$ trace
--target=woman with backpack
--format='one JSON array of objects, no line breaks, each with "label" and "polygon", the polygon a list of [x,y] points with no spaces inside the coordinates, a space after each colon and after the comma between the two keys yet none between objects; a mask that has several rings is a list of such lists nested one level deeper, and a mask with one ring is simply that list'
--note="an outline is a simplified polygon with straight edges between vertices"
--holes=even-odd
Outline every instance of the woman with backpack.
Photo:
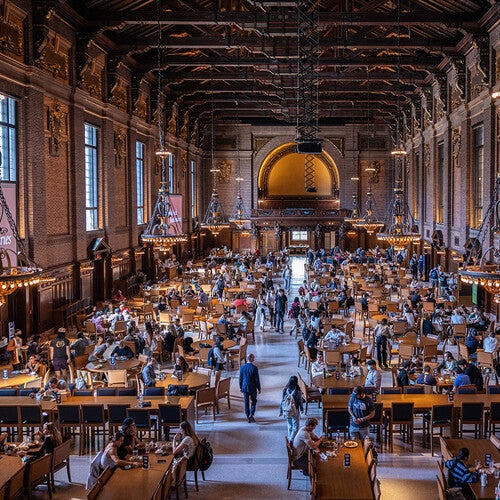
[{"label": "woman with backpack", "polygon": [[300,413],[303,412],[303,395],[298,385],[298,380],[297,376],[291,376],[288,383],[283,390],[282,398],[280,406],[280,416],[284,416],[286,418],[288,430],[288,439],[292,442],[299,429]]}]

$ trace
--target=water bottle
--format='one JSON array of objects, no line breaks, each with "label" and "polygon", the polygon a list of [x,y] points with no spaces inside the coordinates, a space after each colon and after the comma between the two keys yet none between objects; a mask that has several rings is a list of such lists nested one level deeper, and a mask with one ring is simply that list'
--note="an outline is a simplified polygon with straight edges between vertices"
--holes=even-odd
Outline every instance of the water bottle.
[{"label": "water bottle", "polygon": [[495,500],[500,500],[500,481],[499,481],[495,490]]},{"label": "water bottle", "polygon": [[110,364],[114,366],[116,364],[115,355],[112,355],[110,359]]},{"label": "water bottle", "polygon": [[139,393],[139,407],[141,407],[142,409],[143,403],[143,393],[141,390]]},{"label": "water bottle", "polygon": [[3,372],[3,379],[8,379],[8,370],[4,369]]},{"label": "water bottle", "polygon": [[483,486],[484,488],[487,484],[487,474],[484,472],[482,472],[480,478],[482,488]]}]

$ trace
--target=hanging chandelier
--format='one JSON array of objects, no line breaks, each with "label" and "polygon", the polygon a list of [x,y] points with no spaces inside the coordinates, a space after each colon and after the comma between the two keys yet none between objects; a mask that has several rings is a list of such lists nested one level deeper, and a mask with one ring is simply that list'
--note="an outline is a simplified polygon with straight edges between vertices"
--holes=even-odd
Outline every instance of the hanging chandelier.
[{"label": "hanging chandelier", "polygon": [[494,191],[493,191],[489,206],[483,219],[476,238],[472,240],[470,247],[467,252],[463,267],[458,272],[463,283],[472,284],[482,286],[489,292],[495,294],[500,294],[500,248],[498,239],[500,236],[500,174],[498,174]]},{"label": "hanging chandelier", "polygon": [[348,217],[344,218],[345,222],[347,222],[356,226],[358,222],[360,222],[362,219],[358,202],[358,198],[356,194],[353,194],[352,197],[353,203],[352,201],[352,206],[351,215]]},{"label": "hanging chandelier", "polygon": [[396,185],[393,191],[393,199],[390,208],[390,222],[386,233],[377,233],[377,239],[382,242],[386,242],[397,251],[403,250],[411,243],[420,241],[420,235],[415,227],[414,221],[407,206],[401,180],[397,180]]},{"label": "hanging chandelier", "polygon": [[356,227],[363,229],[370,235],[382,229],[385,222],[377,221],[374,215],[375,207],[375,203],[373,198],[373,194],[371,186],[368,188],[365,206],[365,212],[363,218],[359,221],[355,223]]},{"label": "hanging chandelier", "polygon": [[182,222],[175,207],[169,192],[170,181],[167,178],[167,162],[172,153],[166,148],[165,143],[162,97],[161,45],[160,1],[157,0],[157,61],[158,71],[157,108],[159,143],[159,149],[155,154],[161,164],[161,180],[156,203],[153,212],[145,230],[141,236],[141,239],[144,244],[151,244],[157,249],[164,251],[169,251],[174,244],[187,241],[187,237],[182,231]]},{"label": "hanging chandelier", "polygon": [[210,171],[213,175],[213,189],[209,203],[203,220],[200,224],[201,228],[208,230],[216,237],[223,229],[228,229],[230,226],[229,222],[226,218],[220,202],[217,190],[217,174],[221,171],[215,166],[214,147],[214,101],[213,90],[212,88],[211,99],[211,163],[212,167]]},{"label": "hanging chandelier", "polygon": [[[244,180],[241,176],[240,152],[239,147],[239,132],[238,130],[236,147],[237,149],[237,176],[235,179],[237,183],[237,195],[235,205],[232,213],[229,218],[229,222],[233,223],[240,231],[251,220],[246,210],[241,194],[241,182]],[[238,101],[236,101],[236,112],[237,118],[239,114]]]},{"label": "hanging chandelier", "polygon": [[33,260],[29,258],[19,234],[14,220],[9,209],[0,182],[0,234],[2,234],[1,242],[6,246],[0,247],[0,305],[5,303],[5,297],[19,289],[39,284],[42,274],[42,270]]}]

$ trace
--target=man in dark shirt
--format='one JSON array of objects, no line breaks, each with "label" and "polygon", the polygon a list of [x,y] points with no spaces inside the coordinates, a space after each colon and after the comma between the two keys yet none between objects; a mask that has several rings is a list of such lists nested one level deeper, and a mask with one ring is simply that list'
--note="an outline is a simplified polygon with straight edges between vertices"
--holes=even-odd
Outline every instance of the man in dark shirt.
[{"label": "man in dark shirt", "polygon": [[462,448],[458,450],[457,456],[445,462],[445,466],[449,469],[448,479],[450,487],[467,487],[467,483],[477,482],[479,475],[474,469],[468,467],[466,463],[469,457],[469,448]]},{"label": "man in dark shirt", "polygon": [[122,424],[122,432],[125,436],[122,445],[117,448],[117,454],[119,459],[124,460],[128,454],[132,454],[135,447],[140,442],[137,436],[137,430],[136,425],[134,419],[130,418],[125,418]]},{"label": "man in dark shirt", "polygon": [[410,385],[409,377],[408,373],[411,365],[411,361],[407,360],[403,363],[403,366],[400,370],[397,376],[398,386],[400,387],[404,387]]},{"label": "man in dark shirt", "polygon": [[280,289],[277,297],[275,302],[276,318],[276,332],[284,333],[283,326],[284,328],[284,316],[287,310],[287,304],[288,302],[285,293],[284,289]]},{"label": "man in dark shirt", "polygon": [[476,385],[478,391],[481,391],[483,388],[483,380],[481,372],[475,365],[471,363],[467,363],[467,362],[464,358],[458,362],[458,366],[463,369],[463,373],[469,377],[471,384]]},{"label": "man in dark shirt", "polygon": [[85,348],[90,345],[90,340],[84,336],[83,332],[79,331],[77,334],[77,339],[72,343],[70,347],[72,351],[73,351],[75,356],[80,356],[84,354],[85,352]]},{"label": "man in dark shirt", "polygon": [[53,366],[55,374],[58,379],[62,378],[66,379],[67,369],[68,365],[71,361],[70,343],[66,336],[66,328],[59,328],[56,338],[51,341],[49,350],[50,356],[50,360]]},{"label": "man in dark shirt", "polygon": [[121,341],[119,345],[115,347],[111,354],[111,356],[125,357],[129,359],[133,358],[134,354],[130,347],[125,344],[125,341]]},{"label": "man in dark shirt", "polygon": [[366,395],[362,386],[357,386],[354,390],[350,398],[348,405],[348,409],[351,419],[349,431],[352,439],[364,439],[369,436],[369,422],[375,415],[375,409],[372,399],[367,395]]}]

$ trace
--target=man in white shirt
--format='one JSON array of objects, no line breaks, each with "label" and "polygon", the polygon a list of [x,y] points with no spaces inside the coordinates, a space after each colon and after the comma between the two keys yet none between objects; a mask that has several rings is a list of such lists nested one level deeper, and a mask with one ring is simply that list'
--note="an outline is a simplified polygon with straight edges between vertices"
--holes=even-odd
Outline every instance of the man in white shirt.
[{"label": "man in white shirt", "polygon": [[498,342],[496,338],[496,330],[491,332],[490,333],[488,337],[484,338],[483,342],[483,346],[484,352],[494,353],[497,349],[497,346]]},{"label": "man in white shirt", "polygon": [[380,390],[382,378],[381,376],[381,372],[377,369],[375,360],[369,359],[366,364],[368,371],[365,382],[365,387],[375,387],[377,392]]},{"label": "man in white shirt", "polygon": [[308,462],[308,450],[311,449],[312,451],[319,452],[320,446],[324,439],[324,436],[320,437],[316,436],[313,431],[318,424],[318,420],[315,418],[308,418],[304,427],[300,428],[293,441],[293,454],[294,464],[300,466],[306,466]]},{"label": "man in white shirt", "polygon": [[465,324],[466,322],[466,318],[462,315],[461,315],[457,309],[454,309],[452,315],[450,319],[450,323],[453,325],[458,324]]},{"label": "man in white shirt", "polygon": [[342,331],[332,326],[332,327],[329,332],[328,332],[324,338],[325,343],[326,342],[330,342],[331,341],[335,343],[340,343],[344,342],[346,338],[346,334]]},{"label": "man in white shirt", "polygon": [[319,351],[317,355],[317,357],[316,361],[311,364],[311,377],[319,376],[323,375],[326,370],[327,372],[327,366],[324,360],[323,352]]}]

